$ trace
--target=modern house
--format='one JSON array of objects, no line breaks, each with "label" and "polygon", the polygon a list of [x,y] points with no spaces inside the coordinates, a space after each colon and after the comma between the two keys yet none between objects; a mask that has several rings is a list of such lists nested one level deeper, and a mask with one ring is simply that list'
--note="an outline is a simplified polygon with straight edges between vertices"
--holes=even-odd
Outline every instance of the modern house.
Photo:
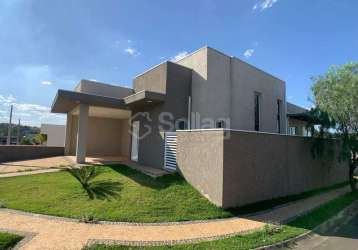
[{"label": "modern house", "polygon": [[302,135],[309,135],[305,130],[307,110],[286,102],[286,93],[285,82],[237,58],[228,56],[212,48],[205,47],[175,62],[164,62],[135,77],[132,89],[86,80],[82,80],[73,91],[59,90],[52,106],[52,112],[67,114],[65,154],[76,155],[77,162],[82,163],[89,157],[115,157],[137,162],[141,165],[179,171],[186,180],[213,203],[224,208],[240,206],[255,202],[304,192],[342,182],[346,179],[345,163],[333,159],[314,159],[311,154],[312,139]]},{"label": "modern house", "polygon": [[222,128],[283,134],[303,135],[304,120],[302,115],[306,110],[286,102],[286,89],[284,81],[249,64],[235,57],[228,56],[210,47],[204,47],[176,62],[166,61],[135,77],[132,89],[86,80],[82,80],[73,91],[59,90],[52,106],[52,112],[67,114],[65,149],[67,155],[76,155],[78,162],[84,162],[86,156],[119,156],[130,159],[144,165],[162,168],[164,164],[165,146],[165,132],[187,129],[205,129]]},{"label": "modern house", "polygon": [[47,139],[47,140],[45,143],[46,146],[60,147],[64,147],[65,143],[66,128],[64,125],[50,124],[41,124],[41,134],[42,134],[46,135]]},{"label": "modern house", "polygon": [[307,114],[308,110],[298,106],[291,103],[287,103],[287,113],[288,129],[288,133],[289,135],[310,136],[310,131],[306,130],[307,118],[308,120]]}]

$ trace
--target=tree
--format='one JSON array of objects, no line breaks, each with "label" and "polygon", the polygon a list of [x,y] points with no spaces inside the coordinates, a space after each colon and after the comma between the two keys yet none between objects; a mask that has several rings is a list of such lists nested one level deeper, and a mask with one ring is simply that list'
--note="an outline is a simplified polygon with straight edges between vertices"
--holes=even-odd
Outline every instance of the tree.
[{"label": "tree", "polygon": [[37,134],[34,138],[35,142],[38,144],[43,145],[43,142],[44,144],[47,140],[47,136],[46,134],[42,134],[41,133]]},{"label": "tree", "polygon": [[23,145],[33,145],[32,139],[28,138],[30,137],[25,136],[21,139],[20,144]]},{"label": "tree", "polygon": [[342,142],[340,157],[348,161],[349,169],[349,178],[352,191],[356,191],[356,179],[353,177],[358,164],[358,63],[349,63],[341,66],[332,66],[326,74],[313,78],[314,83],[312,89],[315,104],[318,111],[315,112],[323,112],[320,114],[326,114],[328,119],[336,122],[330,123],[325,122],[325,131],[327,131],[327,125],[335,133],[336,137],[340,138]]}]

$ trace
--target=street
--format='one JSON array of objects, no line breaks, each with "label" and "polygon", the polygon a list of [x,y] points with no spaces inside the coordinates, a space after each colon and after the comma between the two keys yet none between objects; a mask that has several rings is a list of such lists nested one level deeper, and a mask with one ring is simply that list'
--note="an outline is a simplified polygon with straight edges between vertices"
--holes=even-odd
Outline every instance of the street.
[{"label": "street", "polygon": [[308,239],[303,240],[296,243],[296,245],[287,249],[300,250],[358,250],[358,214],[353,219],[349,221],[349,223],[331,229],[326,232],[318,234]]}]

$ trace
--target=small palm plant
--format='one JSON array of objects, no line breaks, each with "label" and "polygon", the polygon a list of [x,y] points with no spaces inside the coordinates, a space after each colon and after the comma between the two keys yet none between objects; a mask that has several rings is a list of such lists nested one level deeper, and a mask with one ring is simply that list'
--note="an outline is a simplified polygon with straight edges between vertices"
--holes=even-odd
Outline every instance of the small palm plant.
[{"label": "small palm plant", "polygon": [[78,168],[73,167],[68,169],[68,172],[75,178],[79,181],[82,186],[86,191],[89,195],[92,198],[91,183],[95,177],[99,176],[99,172],[97,171],[95,166],[83,166]]},{"label": "small palm plant", "polygon": [[83,166],[78,168],[76,167],[68,168],[67,170],[74,178],[78,180],[83,188],[87,193],[90,199],[96,199],[94,198],[103,199],[108,199],[112,197],[118,196],[122,186],[120,182],[103,180],[101,181],[93,181],[100,173],[95,166]]}]

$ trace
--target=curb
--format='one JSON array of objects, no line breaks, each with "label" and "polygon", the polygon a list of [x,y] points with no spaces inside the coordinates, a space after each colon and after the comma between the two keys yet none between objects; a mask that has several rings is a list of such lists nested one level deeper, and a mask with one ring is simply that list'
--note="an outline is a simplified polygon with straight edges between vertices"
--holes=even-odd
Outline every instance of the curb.
[{"label": "curb", "polygon": [[345,224],[349,221],[356,215],[358,214],[358,201],[354,201],[351,205],[342,210],[336,215],[319,225],[312,230],[304,233],[293,238],[274,244],[266,246],[256,248],[253,250],[273,250],[280,249],[286,247],[292,247],[295,243],[299,241],[304,240],[315,235],[318,232],[324,232],[338,224],[344,225]]},{"label": "curb", "polygon": [[22,247],[30,241],[37,235],[36,233],[28,232],[13,230],[9,230],[0,228],[0,232],[15,234],[16,235],[24,237],[16,244],[16,245],[9,249],[14,250],[22,249],[20,248]]}]

